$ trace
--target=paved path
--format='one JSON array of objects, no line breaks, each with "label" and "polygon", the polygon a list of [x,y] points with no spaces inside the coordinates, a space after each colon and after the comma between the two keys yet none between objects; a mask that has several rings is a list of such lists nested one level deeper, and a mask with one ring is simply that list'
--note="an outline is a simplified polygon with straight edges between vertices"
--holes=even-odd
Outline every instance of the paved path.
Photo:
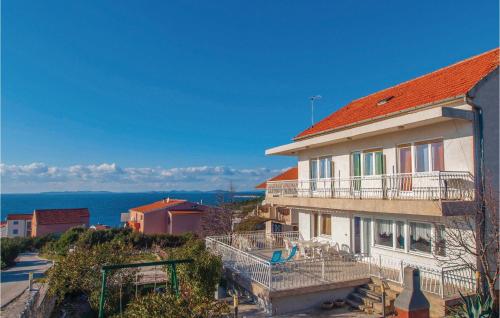
[{"label": "paved path", "polygon": [[6,270],[2,270],[1,273],[0,289],[1,297],[0,301],[1,305],[0,307],[3,307],[14,299],[19,296],[27,289],[29,284],[28,281],[30,272],[34,272],[34,278],[41,277],[46,270],[52,265],[52,262],[38,257],[37,253],[21,253],[16,260],[16,265]]}]

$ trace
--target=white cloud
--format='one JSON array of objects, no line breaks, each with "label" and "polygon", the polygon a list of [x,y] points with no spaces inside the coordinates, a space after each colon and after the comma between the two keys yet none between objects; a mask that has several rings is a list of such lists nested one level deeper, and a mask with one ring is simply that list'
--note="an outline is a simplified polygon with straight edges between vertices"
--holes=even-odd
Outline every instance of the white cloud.
[{"label": "white cloud", "polygon": [[277,174],[282,171],[263,168],[250,168],[238,169],[225,166],[202,166],[169,168],[155,167],[121,167],[114,163],[107,163],[88,165],[76,165],[60,167],[52,166],[39,162],[35,162],[28,165],[0,164],[2,192],[10,193],[21,193],[25,192],[101,190],[114,191],[150,191],[155,190],[159,191],[176,190],[203,190],[228,189],[230,182],[234,184],[237,190],[250,190],[263,181]]}]

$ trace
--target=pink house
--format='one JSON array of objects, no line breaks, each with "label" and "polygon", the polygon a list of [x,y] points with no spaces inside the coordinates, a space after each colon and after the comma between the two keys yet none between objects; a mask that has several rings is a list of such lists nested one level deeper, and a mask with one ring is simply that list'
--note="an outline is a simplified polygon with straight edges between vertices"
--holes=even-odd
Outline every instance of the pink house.
[{"label": "pink house", "polygon": [[87,228],[89,225],[89,212],[87,208],[78,208],[74,209],[44,209],[35,210],[33,214],[32,225],[32,237],[42,236],[49,234],[59,234],[64,232],[73,227],[81,226]]},{"label": "pink house", "polygon": [[129,210],[129,218],[128,225],[135,231],[147,234],[180,234],[188,232],[192,232],[197,233],[200,229],[201,220],[204,214],[209,210],[208,206],[202,205],[184,200],[166,198],[162,200],[146,205],[133,208]]}]

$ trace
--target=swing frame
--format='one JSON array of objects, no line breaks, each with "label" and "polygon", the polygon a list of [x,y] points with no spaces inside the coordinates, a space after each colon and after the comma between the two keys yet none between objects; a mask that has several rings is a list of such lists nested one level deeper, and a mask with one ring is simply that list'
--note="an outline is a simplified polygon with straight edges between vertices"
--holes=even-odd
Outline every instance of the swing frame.
[{"label": "swing frame", "polygon": [[[182,259],[178,260],[167,260],[150,262],[138,263],[119,264],[105,265],[101,267],[102,280],[101,283],[101,292],[99,306],[99,318],[104,318],[104,309],[105,297],[107,288],[106,284],[107,280],[107,275],[108,271],[113,270],[127,268],[148,267],[162,265],[167,265],[170,274],[171,290],[176,296],[179,296],[179,283],[177,278],[176,265],[179,264],[186,264],[193,263],[193,259]],[[155,273],[156,276],[156,270]]]}]

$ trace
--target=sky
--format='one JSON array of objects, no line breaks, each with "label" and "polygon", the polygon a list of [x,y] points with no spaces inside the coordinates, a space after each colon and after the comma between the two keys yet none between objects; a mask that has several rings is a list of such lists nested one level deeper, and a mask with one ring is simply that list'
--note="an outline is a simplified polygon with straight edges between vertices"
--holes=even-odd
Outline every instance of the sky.
[{"label": "sky", "polygon": [[94,190],[124,191],[225,189],[233,182],[237,190],[247,190],[285,168],[296,165],[295,157],[265,157],[265,149],[290,142],[293,137],[309,126],[311,113],[308,97],[319,94],[324,97],[315,105],[315,119],[319,120],[350,101],[488,50],[498,46],[498,1],[426,1],[234,1],[50,1],[16,1],[2,1],[1,16],[1,183],[3,192],[24,192]]}]

